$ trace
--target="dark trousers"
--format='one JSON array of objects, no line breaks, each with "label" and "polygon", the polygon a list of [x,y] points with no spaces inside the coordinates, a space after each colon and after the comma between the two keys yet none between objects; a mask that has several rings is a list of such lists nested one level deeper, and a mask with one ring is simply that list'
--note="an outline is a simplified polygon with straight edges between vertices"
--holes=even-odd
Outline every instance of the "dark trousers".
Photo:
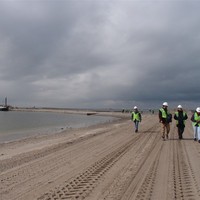
[{"label": "dark trousers", "polygon": [[183,138],[183,134],[185,126],[180,126],[176,127],[178,128],[178,133],[179,139],[182,139]]}]

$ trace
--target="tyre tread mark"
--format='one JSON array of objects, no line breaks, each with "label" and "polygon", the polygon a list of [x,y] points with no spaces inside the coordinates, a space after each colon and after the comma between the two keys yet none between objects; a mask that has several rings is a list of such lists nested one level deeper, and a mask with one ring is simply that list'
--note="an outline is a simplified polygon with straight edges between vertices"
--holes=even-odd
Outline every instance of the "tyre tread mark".
[{"label": "tyre tread mark", "polygon": [[79,199],[83,199],[95,188],[98,183],[99,179],[128,151],[137,141],[139,139],[139,135],[138,137],[134,138],[114,151],[104,157],[100,160],[96,162],[90,167],[82,173],[78,175],[70,180],[65,182],[64,186],[60,186],[49,192],[38,198],[38,200],[55,200],[58,198]]}]

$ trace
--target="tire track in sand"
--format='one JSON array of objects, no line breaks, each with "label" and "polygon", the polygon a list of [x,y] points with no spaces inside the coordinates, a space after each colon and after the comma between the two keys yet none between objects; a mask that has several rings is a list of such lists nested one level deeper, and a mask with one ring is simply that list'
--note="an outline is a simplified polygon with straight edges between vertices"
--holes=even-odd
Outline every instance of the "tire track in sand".
[{"label": "tire track in sand", "polygon": [[[144,175],[143,166],[145,165],[146,161],[151,153],[155,154],[153,153],[154,150],[157,143],[160,138],[160,137],[157,133],[158,125],[153,125],[152,127],[146,130],[142,133],[140,133],[140,139],[142,139],[138,142],[137,147],[132,148],[126,158],[130,158],[130,155],[136,155],[131,159],[126,160],[128,161],[121,161],[124,162],[129,162],[123,165],[127,166],[123,168],[117,175],[117,176],[110,185],[106,185],[106,189],[102,195],[97,199],[102,200],[110,200],[131,199],[135,199],[131,197],[133,191],[135,196],[136,190],[137,192],[136,185],[138,185],[138,181],[140,181],[141,180],[140,175]],[[148,184],[150,185],[151,180]],[[148,187],[147,185],[144,187]]]},{"label": "tire track in sand", "polygon": [[164,143],[159,143],[160,139],[160,134],[158,134],[159,125],[155,125],[148,130],[144,132],[146,133],[150,133],[148,134],[151,138],[147,138],[147,140],[146,144],[142,144],[141,147],[145,149],[145,145],[146,146],[146,150],[142,152],[140,150],[135,154],[137,155],[139,159],[137,162],[133,163],[130,164],[129,168],[126,169],[127,172],[123,173],[123,176],[127,174],[127,178],[124,178],[125,181],[119,184],[120,180],[117,184],[118,189],[119,188],[120,193],[116,194],[113,193],[117,192],[115,188],[112,192],[109,191],[107,196],[103,198],[99,198],[108,200],[112,199],[119,200],[123,199],[124,200],[130,200],[135,199],[140,200],[147,199],[151,199],[151,195],[153,192],[154,185],[157,172],[160,155],[163,144]]},{"label": "tire track in sand", "polygon": [[193,200],[200,199],[200,191],[193,171],[192,166],[189,160],[188,154],[184,144],[182,141],[174,141],[173,146],[173,184],[174,188],[173,195],[173,199],[188,200]]},{"label": "tire track in sand", "polygon": [[[136,144],[141,135],[138,135],[117,149],[101,159],[93,164],[93,165],[86,170],[82,173],[79,174],[75,177],[67,181],[61,185],[39,197],[38,200],[46,200],[67,199],[85,199],[93,190],[98,184],[103,175],[125,154]],[[150,141],[147,137],[146,142]]]}]

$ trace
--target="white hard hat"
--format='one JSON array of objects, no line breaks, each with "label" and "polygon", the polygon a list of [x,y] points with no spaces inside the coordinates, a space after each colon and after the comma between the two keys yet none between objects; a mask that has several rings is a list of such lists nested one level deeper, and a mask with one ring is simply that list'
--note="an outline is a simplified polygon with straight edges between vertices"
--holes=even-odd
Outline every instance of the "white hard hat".
[{"label": "white hard hat", "polygon": [[137,106],[134,106],[134,109],[137,109]]},{"label": "white hard hat", "polygon": [[169,103],[165,102],[164,101],[163,106],[168,106],[168,104]]},{"label": "white hard hat", "polygon": [[196,110],[196,112],[200,112],[200,107],[197,107]]},{"label": "white hard hat", "polygon": [[182,107],[183,106],[179,105],[176,107],[182,109]]}]

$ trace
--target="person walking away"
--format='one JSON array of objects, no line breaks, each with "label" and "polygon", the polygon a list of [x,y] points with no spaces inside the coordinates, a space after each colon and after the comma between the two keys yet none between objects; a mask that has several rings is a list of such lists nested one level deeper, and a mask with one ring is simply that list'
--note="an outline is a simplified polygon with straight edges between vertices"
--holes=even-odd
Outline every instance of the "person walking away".
[{"label": "person walking away", "polygon": [[179,139],[183,139],[183,134],[185,126],[185,122],[188,118],[187,113],[183,111],[183,109],[181,105],[178,105],[177,108],[177,110],[174,115],[174,119],[176,120],[176,124],[178,133]]},{"label": "person walking away", "polygon": [[162,106],[163,107],[159,109],[159,122],[162,123],[162,137],[164,141],[165,139],[165,135],[167,140],[168,139],[170,130],[170,122],[172,122],[172,115],[169,113],[168,108],[168,103],[166,102],[164,102]]},{"label": "person walking away", "polygon": [[134,110],[132,113],[131,118],[135,125],[135,132],[138,132],[139,124],[142,120],[141,114],[138,110],[137,105],[136,107],[135,105]]},{"label": "person walking away", "polygon": [[200,142],[200,107],[197,107],[195,112],[194,113],[191,118],[192,123],[194,132],[194,141],[198,140],[199,144]]}]

